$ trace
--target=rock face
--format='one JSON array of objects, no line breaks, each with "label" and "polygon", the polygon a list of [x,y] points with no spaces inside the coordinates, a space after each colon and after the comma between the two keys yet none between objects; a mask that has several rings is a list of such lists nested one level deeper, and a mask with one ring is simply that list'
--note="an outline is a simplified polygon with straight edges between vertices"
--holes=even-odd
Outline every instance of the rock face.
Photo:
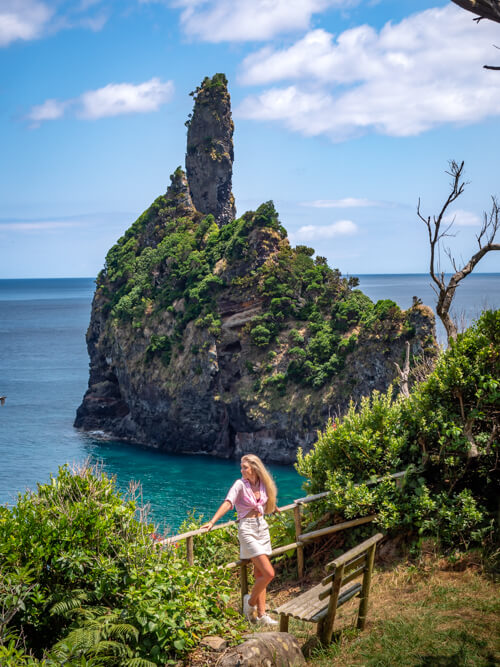
[{"label": "rock face", "polygon": [[[202,174],[207,155],[195,151],[200,161],[191,163],[194,184],[179,167],[173,174],[166,194],[158,198],[111,248],[97,282],[87,340],[90,362],[89,387],[77,412],[75,426],[173,452],[205,453],[233,459],[251,451],[268,461],[294,462],[298,446],[308,451],[328,418],[342,414],[351,399],[357,401],[375,389],[383,391],[396,379],[395,363],[403,360],[408,340],[414,357],[435,351],[434,318],[429,308],[418,303],[405,312],[388,300],[374,304],[355,287],[356,279],[347,280],[304,245],[292,249],[271,201],[235,220],[230,188],[231,146],[227,145],[227,159],[210,163],[222,180],[224,197],[203,198]],[[198,137],[209,136],[200,122],[204,114],[212,124],[212,109],[221,111],[221,101],[230,99],[218,80],[216,88],[208,78],[197,92],[193,119]],[[196,116],[199,98],[213,100]],[[229,106],[224,106],[225,119],[229,118]]]},{"label": "rock face", "polygon": [[222,74],[217,74],[211,80],[207,78],[195,92],[195,102],[192,117],[188,123],[186,170],[192,199],[196,209],[204,214],[212,214],[220,227],[235,219],[235,205],[232,193],[232,168],[234,157],[232,140],[234,127],[231,117],[230,97],[227,88],[227,78]]}]

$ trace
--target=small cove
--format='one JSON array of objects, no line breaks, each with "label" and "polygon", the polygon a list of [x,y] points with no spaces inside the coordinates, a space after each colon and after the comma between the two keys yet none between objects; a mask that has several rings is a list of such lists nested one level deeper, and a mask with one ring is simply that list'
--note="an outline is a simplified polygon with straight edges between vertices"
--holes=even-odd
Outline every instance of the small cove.
[{"label": "small cove", "polygon": [[[0,280],[0,394],[7,395],[7,402],[0,412],[0,503],[14,503],[18,493],[28,488],[35,489],[37,482],[46,482],[59,465],[87,460],[101,461],[106,471],[116,477],[118,487],[124,492],[131,480],[141,481],[144,502],[150,503],[154,519],[161,526],[175,530],[192,508],[206,515],[211,514],[222,500],[233,480],[239,476],[238,462],[199,456],[171,455],[146,448],[113,441],[100,441],[72,428],[76,409],[80,403],[88,382],[88,361],[85,338],[94,286],[93,278],[78,279]],[[427,275],[360,276],[360,287],[372,300],[392,298],[403,308],[410,306],[413,294],[432,306],[434,299]],[[500,274],[478,274],[467,277],[457,295],[456,310],[464,313],[469,321],[478,315],[482,307],[500,308]],[[302,480],[291,466],[270,466],[279,488],[279,502],[286,503],[301,495]]]}]

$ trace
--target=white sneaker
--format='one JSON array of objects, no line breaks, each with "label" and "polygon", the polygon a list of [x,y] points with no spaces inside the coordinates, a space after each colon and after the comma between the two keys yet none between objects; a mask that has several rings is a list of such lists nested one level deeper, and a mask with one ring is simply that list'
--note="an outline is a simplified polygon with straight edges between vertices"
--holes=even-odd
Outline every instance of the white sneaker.
[{"label": "white sneaker", "polygon": [[250,593],[243,596],[243,614],[250,622],[254,622],[254,618],[256,611],[256,607],[251,605],[250,605],[249,601],[250,597]]},{"label": "white sneaker", "polygon": [[262,616],[257,618],[257,624],[262,625],[271,626],[278,625],[278,622],[270,617],[268,614],[263,614]]}]

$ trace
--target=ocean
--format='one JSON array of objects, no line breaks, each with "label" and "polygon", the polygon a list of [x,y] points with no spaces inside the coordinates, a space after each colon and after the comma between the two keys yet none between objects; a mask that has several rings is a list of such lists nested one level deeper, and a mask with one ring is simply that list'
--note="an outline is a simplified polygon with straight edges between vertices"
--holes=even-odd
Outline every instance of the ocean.
[{"label": "ocean", "polygon": [[[8,396],[0,412],[0,503],[14,504],[18,494],[48,480],[65,463],[72,465],[88,460],[101,463],[107,473],[115,476],[119,489],[125,491],[132,480],[141,482],[144,502],[150,504],[153,518],[161,530],[175,530],[192,509],[209,517],[219,505],[232,482],[239,476],[239,463],[202,456],[176,456],[116,441],[99,441],[74,429],[71,425],[88,383],[88,359],[85,342],[85,334],[89,321],[94,282],[91,278],[76,279],[0,280],[0,395]],[[410,307],[414,294],[432,306],[436,300],[427,275],[361,275],[359,288],[374,300],[390,298],[404,308]],[[455,309],[461,319],[470,323],[484,307],[500,308],[500,274],[471,274],[457,290]],[[302,495],[301,479],[292,466],[270,466],[279,488],[279,503],[285,504]],[[444,343],[442,329],[437,334]]]}]

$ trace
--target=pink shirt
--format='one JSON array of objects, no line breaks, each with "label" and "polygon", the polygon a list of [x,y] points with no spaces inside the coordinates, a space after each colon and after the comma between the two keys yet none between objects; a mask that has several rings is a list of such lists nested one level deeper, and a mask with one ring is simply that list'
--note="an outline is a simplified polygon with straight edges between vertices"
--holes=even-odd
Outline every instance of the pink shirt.
[{"label": "pink shirt", "polygon": [[264,514],[265,505],[268,499],[267,493],[264,485],[259,482],[260,499],[256,500],[249,481],[245,479],[239,479],[231,487],[225,499],[231,503],[232,508],[236,509],[238,520],[240,520],[253,510],[257,510],[260,514]]}]

